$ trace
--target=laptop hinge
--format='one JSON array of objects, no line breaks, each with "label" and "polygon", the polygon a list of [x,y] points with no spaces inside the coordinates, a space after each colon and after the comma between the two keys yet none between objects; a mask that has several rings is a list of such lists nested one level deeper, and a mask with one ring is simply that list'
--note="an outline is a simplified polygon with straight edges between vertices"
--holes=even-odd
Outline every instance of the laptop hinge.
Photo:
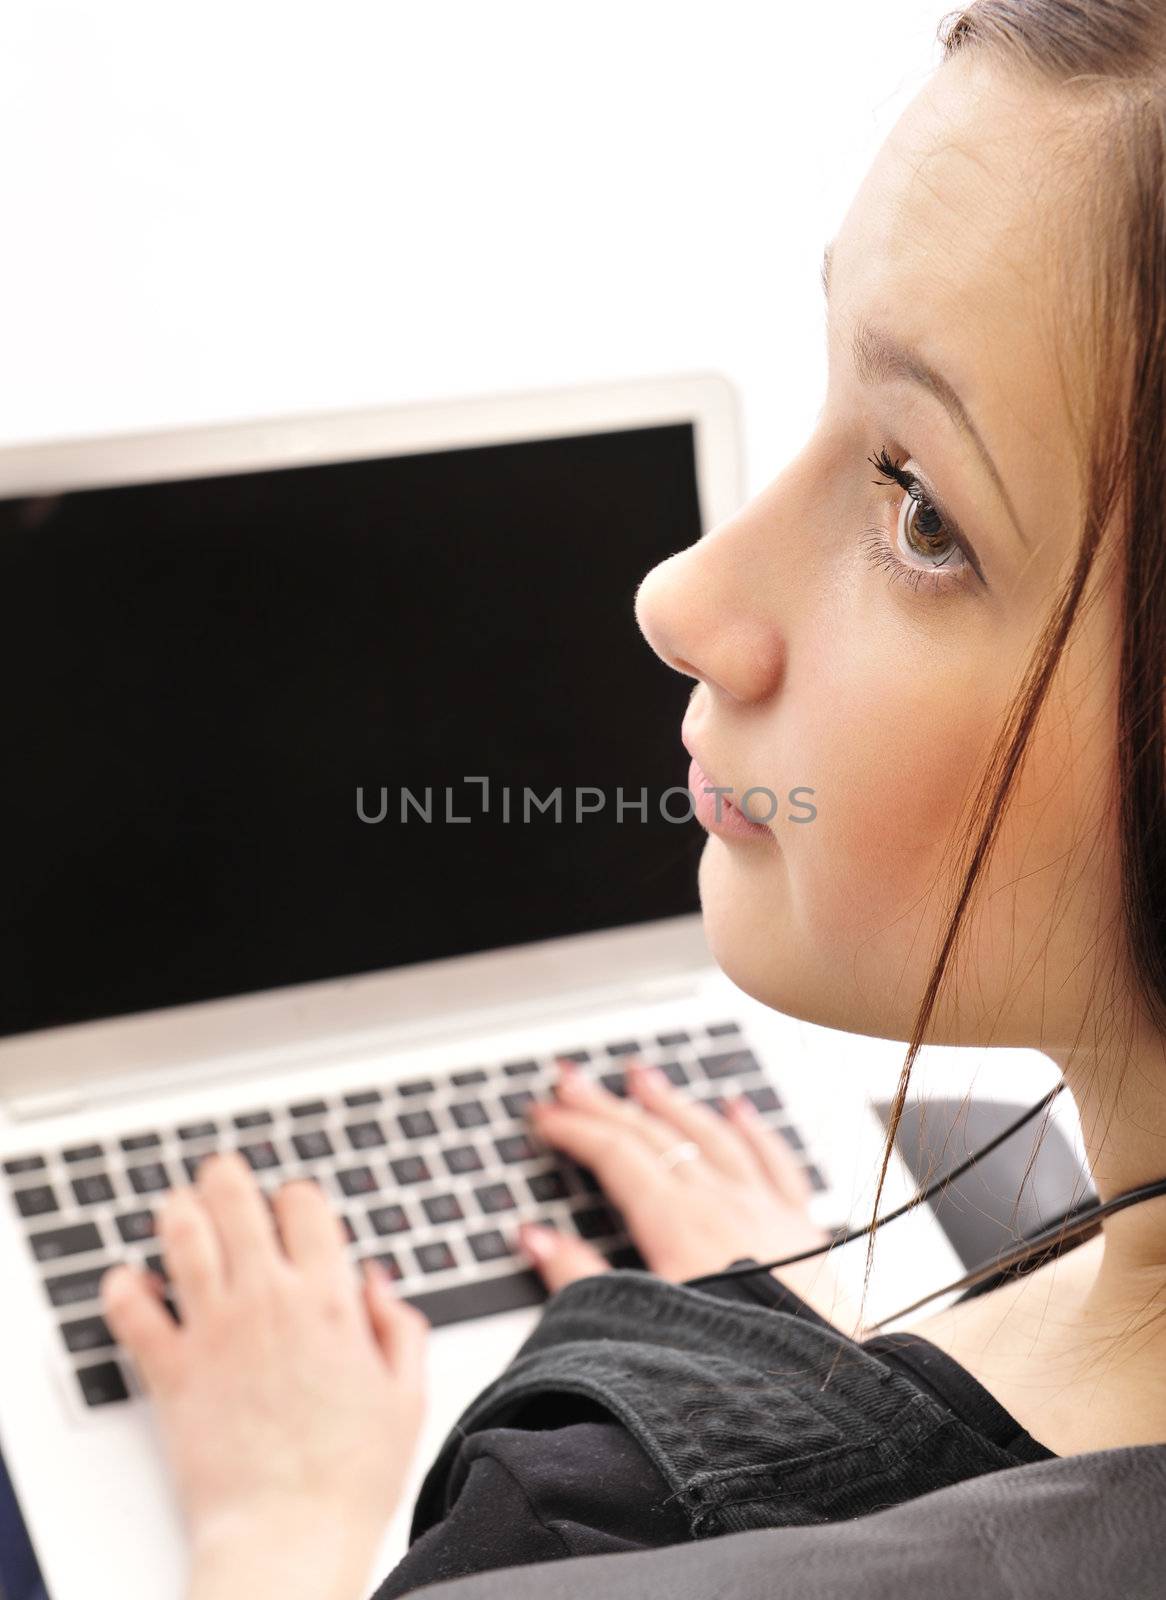
[{"label": "laptop hinge", "polygon": [[686,972],[657,976],[629,984],[625,980],[546,999],[517,1002],[363,1032],[315,1038],[295,1047],[283,1044],[271,1048],[138,1070],[13,1097],[3,1106],[10,1121],[24,1122],[114,1105],[120,1100],[140,1100],[144,1097],[204,1087],[217,1082],[319,1070],[322,1063],[355,1062],[364,1057],[460,1040],[472,1035],[503,1031],[638,1004],[658,1004],[690,997],[700,988],[701,973]]}]

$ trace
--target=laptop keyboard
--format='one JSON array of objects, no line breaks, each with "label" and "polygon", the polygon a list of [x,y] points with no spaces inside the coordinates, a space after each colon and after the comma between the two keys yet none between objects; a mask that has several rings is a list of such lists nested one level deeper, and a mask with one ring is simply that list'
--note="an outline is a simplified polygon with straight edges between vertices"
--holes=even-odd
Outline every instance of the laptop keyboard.
[{"label": "laptop keyboard", "polygon": [[267,1193],[291,1178],[315,1177],[341,1215],[354,1260],[377,1256],[398,1283],[398,1292],[423,1310],[434,1327],[543,1301],[548,1293],[517,1247],[517,1224],[539,1220],[588,1240],[615,1266],[645,1266],[592,1172],[538,1140],[523,1120],[530,1100],[550,1097],[558,1056],[571,1059],[617,1094],[626,1095],[624,1057],[655,1063],[676,1086],[722,1110],[725,1096],[743,1092],[796,1151],[816,1192],[826,1189],[824,1178],[736,1023],[727,1022],[436,1074],[166,1127],[131,1129],[120,1137],[10,1158],[2,1166],[84,1401],[89,1407],[128,1399],[131,1393],[116,1344],[99,1310],[99,1283],[104,1270],[121,1259],[167,1275],[155,1238],[154,1205],[172,1183],[194,1180],[200,1160],[213,1150],[238,1148]]}]

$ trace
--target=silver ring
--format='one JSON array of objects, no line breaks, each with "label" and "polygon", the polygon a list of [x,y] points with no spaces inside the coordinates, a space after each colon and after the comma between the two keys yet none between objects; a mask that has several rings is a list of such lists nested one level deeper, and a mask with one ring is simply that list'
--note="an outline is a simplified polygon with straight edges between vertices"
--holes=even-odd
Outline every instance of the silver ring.
[{"label": "silver ring", "polygon": [[659,1160],[663,1166],[670,1169],[683,1162],[699,1158],[701,1152],[699,1146],[691,1141],[683,1141],[663,1151],[659,1156]]}]

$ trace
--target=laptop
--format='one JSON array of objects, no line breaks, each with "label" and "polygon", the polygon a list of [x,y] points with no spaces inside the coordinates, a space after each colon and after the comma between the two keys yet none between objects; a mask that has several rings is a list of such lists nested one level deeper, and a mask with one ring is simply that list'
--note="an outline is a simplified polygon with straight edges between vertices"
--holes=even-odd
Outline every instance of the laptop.
[{"label": "laptop", "polygon": [[[156,1199],[213,1148],[240,1147],[266,1190],[297,1174],[317,1177],[345,1219],[354,1259],[377,1254],[433,1323],[427,1429],[401,1507],[389,1524],[370,1584],[400,1559],[422,1474],[462,1409],[511,1357],[536,1322],[546,1291],[516,1251],[517,1223],[541,1219],[590,1239],[618,1267],[644,1264],[593,1175],[534,1141],[522,1118],[530,1096],[547,1094],[562,1054],[622,1093],[625,1059],[636,1054],[712,1104],[745,1091],[806,1163],[817,1221],[866,1220],[883,1131],[868,1096],[894,1085],[903,1047],[888,1045],[880,1071],[740,993],[712,964],[701,933],[695,876],[704,836],[683,803],[687,759],[677,736],[689,689],[638,637],[631,604],[644,572],[735,512],[743,501],[739,403],[724,377],[694,376],[17,447],[0,452],[0,656],[9,686],[0,828],[4,851],[0,944],[0,1279],[5,1287],[0,1443],[51,1600],[136,1599],[181,1592],[186,1552],[155,1426],[138,1377],[101,1318],[96,1285],[117,1258],[164,1267],[153,1236]],[[924,1207],[880,1237],[872,1315],[959,1274],[960,1260]],[[915,1190],[897,1159],[883,1209]],[[837,1258],[860,1286],[864,1247],[850,1245]]]}]

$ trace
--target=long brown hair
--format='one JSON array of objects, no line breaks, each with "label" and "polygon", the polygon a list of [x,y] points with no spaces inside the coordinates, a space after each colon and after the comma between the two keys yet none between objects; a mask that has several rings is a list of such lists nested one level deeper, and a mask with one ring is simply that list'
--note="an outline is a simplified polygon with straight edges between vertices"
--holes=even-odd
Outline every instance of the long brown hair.
[{"label": "long brown hair", "polygon": [[[875,1218],[916,1058],[1039,714],[1112,521],[1119,526],[1121,605],[1116,764],[1121,893],[1119,939],[1132,979],[1131,999],[1159,1029],[1166,1030],[1166,4],[1148,0],[979,0],[942,18],[938,30],[944,62],[973,53],[1003,73],[1055,88],[1066,96],[1066,133],[1082,142],[1078,202],[1094,249],[1083,278],[1075,276],[1080,324],[1074,331],[1082,365],[1073,389],[1084,517],[1075,562],[1052,604],[1024,678],[1007,714],[969,809],[972,824],[956,846],[953,904],[917,1014],[891,1108],[874,1203]],[[984,1279],[982,1268],[926,1296],[928,1300]],[[1078,1221],[1066,1223],[1059,1243],[1097,1230]],[[875,1236],[869,1234],[862,1304],[869,1288]],[[1024,1267],[1024,1251],[1011,1252],[1007,1264]]]}]

